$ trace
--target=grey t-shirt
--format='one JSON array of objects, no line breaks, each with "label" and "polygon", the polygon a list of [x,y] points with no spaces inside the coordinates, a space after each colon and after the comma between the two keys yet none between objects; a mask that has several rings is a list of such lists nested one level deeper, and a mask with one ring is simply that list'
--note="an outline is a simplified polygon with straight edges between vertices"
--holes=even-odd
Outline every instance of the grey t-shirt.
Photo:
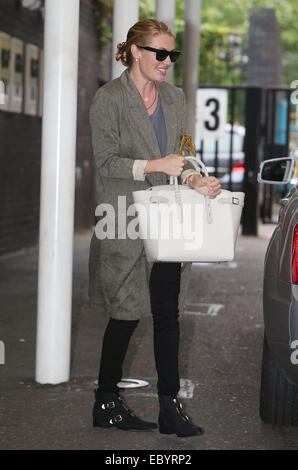
[{"label": "grey t-shirt", "polygon": [[158,96],[158,102],[156,108],[154,112],[150,117],[154,129],[160,149],[161,157],[164,157],[166,154],[167,138],[167,134],[165,122],[160,96]]}]

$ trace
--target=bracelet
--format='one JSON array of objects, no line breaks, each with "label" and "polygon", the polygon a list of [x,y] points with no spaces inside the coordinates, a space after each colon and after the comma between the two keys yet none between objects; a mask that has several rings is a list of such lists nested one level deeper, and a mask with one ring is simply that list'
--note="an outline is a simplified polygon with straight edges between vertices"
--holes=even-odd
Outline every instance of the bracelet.
[{"label": "bracelet", "polygon": [[199,175],[200,177],[202,176],[198,173],[193,173],[190,175],[189,176],[186,181],[186,182],[188,185],[191,181],[192,176]]},{"label": "bracelet", "polygon": [[190,184],[192,176],[195,174],[193,172],[190,176],[189,174],[189,178],[188,176],[186,183],[187,181],[187,184]]}]

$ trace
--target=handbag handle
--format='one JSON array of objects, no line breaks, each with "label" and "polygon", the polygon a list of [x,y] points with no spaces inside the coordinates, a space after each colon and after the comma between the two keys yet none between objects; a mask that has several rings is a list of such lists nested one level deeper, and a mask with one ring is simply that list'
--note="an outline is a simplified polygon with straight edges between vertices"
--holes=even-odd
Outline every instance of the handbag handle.
[{"label": "handbag handle", "polygon": [[[192,143],[191,135],[188,133],[183,133],[180,138],[180,144],[179,146],[178,155],[183,156],[194,166],[194,168],[200,172],[200,167],[202,168],[205,175],[205,176],[209,176],[207,170],[205,166],[201,160],[197,158],[195,146],[193,142]],[[175,184],[177,190],[178,186],[178,181],[177,177],[170,176],[170,184]],[[189,151],[192,153],[193,157],[189,156],[185,157],[184,145],[185,146],[189,149]]]},{"label": "handbag handle", "polygon": [[[208,172],[205,166],[202,161],[197,158],[191,156],[187,156],[185,157],[194,167],[194,168],[200,171],[200,167],[203,169],[205,176],[208,176]],[[205,199],[205,203],[206,215],[208,223],[212,223],[213,219],[212,214],[211,202],[209,197],[208,196],[204,196]],[[181,199],[179,191],[178,178],[176,177],[171,176],[170,179],[170,184],[174,184],[175,188],[176,199],[179,204],[181,205]]]},{"label": "handbag handle", "polygon": [[[178,155],[184,156],[186,160],[187,160],[193,165],[196,170],[200,172],[200,166],[203,171],[205,176],[208,177],[209,175],[206,167],[202,161],[197,157],[195,147],[191,139],[191,134],[183,133],[180,138],[180,145]],[[181,207],[181,219],[182,217],[182,208],[181,195],[179,191],[178,178],[176,177],[170,176],[170,184],[175,184],[175,191],[176,199],[178,203]],[[212,213],[211,204],[210,198],[208,196],[204,196],[205,201],[205,205],[206,215],[208,223],[212,223],[213,221]],[[185,156],[185,153],[183,149],[184,145],[189,149],[193,156]]]},{"label": "handbag handle", "polygon": [[[202,161],[196,157],[190,156],[185,156],[184,158],[190,162],[196,170],[200,172],[200,168],[202,168],[203,171],[205,176],[209,176],[208,171],[206,167]],[[175,184],[175,186],[178,186],[178,178],[174,176],[170,176],[170,184]]]}]

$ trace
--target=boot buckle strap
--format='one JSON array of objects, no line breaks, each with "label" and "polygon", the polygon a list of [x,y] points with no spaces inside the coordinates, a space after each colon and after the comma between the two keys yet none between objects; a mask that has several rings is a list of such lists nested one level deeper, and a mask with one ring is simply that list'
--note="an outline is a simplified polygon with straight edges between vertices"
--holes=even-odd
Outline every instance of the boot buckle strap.
[{"label": "boot buckle strap", "polygon": [[121,415],[117,415],[115,416],[111,419],[109,421],[110,424],[118,423],[122,421],[122,417]]},{"label": "boot buckle strap", "polygon": [[105,410],[108,409],[116,408],[115,407],[115,402],[113,401],[111,402],[105,403],[101,405],[101,408]]}]

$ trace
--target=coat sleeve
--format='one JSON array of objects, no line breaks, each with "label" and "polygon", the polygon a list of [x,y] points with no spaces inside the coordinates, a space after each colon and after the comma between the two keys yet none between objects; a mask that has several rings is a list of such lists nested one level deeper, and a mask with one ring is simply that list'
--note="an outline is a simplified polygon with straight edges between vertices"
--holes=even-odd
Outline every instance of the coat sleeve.
[{"label": "coat sleeve", "polygon": [[106,177],[126,179],[133,179],[133,165],[135,160],[130,158],[122,157],[119,152],[120,144],[120,132],[118,107],[115,99],[107,92],[102,88],[97,91],[94,97],[91,106],[89,115],[90,119],[93,152],[96,169],[102,176]]}]

